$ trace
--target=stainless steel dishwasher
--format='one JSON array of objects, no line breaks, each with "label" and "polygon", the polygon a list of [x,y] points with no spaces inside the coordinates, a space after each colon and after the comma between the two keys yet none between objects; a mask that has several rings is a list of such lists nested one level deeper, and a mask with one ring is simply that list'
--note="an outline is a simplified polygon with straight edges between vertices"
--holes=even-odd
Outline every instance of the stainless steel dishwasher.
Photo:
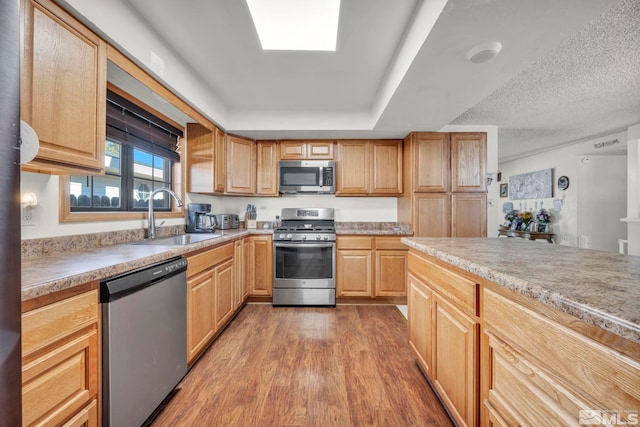
[{"label": "stainless steel dishwasher", "polygon": [[103,280],[100,285],[100,298],[102,309],[103,402],[102,409],[103,426],[126,427],[143,425],[187,373],[186,346],[186,275],[187,259],[174,258],[169,260]]}]

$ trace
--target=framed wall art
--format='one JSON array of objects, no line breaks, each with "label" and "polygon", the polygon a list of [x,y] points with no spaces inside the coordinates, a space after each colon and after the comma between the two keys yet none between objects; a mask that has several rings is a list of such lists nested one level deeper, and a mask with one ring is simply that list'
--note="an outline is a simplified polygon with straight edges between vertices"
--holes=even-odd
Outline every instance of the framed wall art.
[{"label": "framed wall art", "polygon": [[553,197],[553,183],[552,181],[553,169],[546,169],[538,171],[515,175],[509,177],[509,196],[512,200],[535,199],[549,198]]},{"label": "framed wall art", "polygon": [[504,183],[500,184],[500,196],[501,198],[505,198],[508,197],[508,185],[507,183]]}]

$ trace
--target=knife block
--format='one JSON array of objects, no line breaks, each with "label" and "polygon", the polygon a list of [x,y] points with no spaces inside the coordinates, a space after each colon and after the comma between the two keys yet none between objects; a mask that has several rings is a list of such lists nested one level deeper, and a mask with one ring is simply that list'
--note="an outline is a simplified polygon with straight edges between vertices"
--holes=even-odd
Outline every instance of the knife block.
[{"label": "knife block", "polygon": [[257,228],[257,220],[245,219],[245,228],[248,229],[253,229]]}]

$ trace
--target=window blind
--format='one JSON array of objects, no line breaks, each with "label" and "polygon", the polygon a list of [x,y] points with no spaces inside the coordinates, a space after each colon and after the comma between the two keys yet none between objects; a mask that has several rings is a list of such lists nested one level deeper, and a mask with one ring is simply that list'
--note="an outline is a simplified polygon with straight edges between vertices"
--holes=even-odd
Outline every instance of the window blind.
[{"label": "window blind", "polygon": [[106,119],[107,129],[107,136],[123,143],[169,159],[175,162],[179,162],[180,158],[177,151],[179,140],[183,135],[182,130],[175,127],[157,117],[126,99],[107,89],[107,115]]}]

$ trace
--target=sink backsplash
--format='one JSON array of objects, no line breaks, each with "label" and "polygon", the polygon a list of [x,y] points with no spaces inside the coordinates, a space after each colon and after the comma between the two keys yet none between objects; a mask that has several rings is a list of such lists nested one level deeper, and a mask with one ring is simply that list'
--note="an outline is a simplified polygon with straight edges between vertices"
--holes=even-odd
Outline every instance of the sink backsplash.
[{"label": "sink backsplash", "polygon": [[[145,238],[146,229],[132,229],[128,230],[113,231],[87,234],[41,238],[24,240],[21,243],[21,250],[22,258],[26,259],[68,252],[72,252],[83,251],[108,246],[138,241]],[[176,226],[168,226],[166,227],[157,227],[157,237],[163,237],[175,234]],[[185,232],[182,228],[178,226],[181,233]]]}]

